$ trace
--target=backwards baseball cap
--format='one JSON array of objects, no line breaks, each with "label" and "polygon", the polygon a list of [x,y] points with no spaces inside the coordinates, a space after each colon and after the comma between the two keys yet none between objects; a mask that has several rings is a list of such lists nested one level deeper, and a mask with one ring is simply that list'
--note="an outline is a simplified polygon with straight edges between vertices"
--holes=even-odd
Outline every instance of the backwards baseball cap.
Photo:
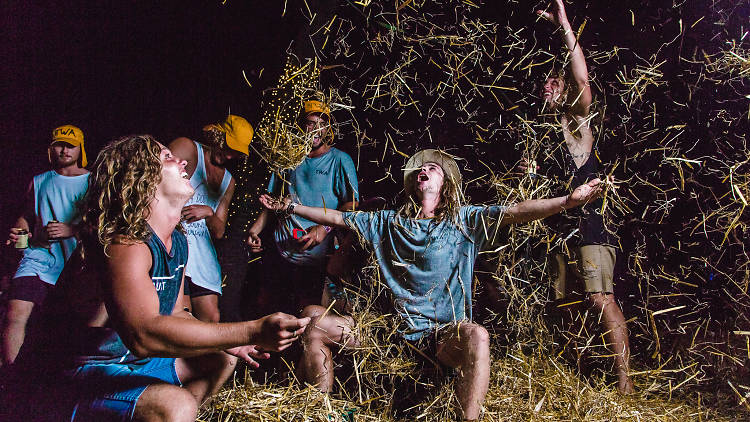
[{"label": "backwards baseball cap", "polygon": [[413,194],[415,187],[413,183],[409,183],[410,177],[419,172],[424,164],[430,162],[440,165],[443,170],[445,176],[451,178],[460,189],[462,178],[458,165],[452,156],[445,152],[434,149],[426,149],[418,152],[411,156],[407,162],[404,169],[404,189],[409,194]]},{"label": "backwards baseball cap", "polygon": [[249,156],[249,144],[251,143],[254,133],[253,127],[242,117],[230,114],[222,124],[213,125],[225,133],[227,146],[232,149]]},{"label": "backwards baseball cap", "polygon": [[79,164],[81,168],[87,166],[87,159],[84,147],[84,136],[82,131],[78,127],[71,125],[63,125],[53,130],[52,135],[52,140],[51,144],[58,142],[64,142],[73,146],[80,146],[81,150],[80,160]]},{"label": "backwards baseball cap", "polygon": [[330,107],[324,103],[320,101],[314,100],[309,100],[304,102],[304,116],[313,113],[320,113],[330,117]]}]

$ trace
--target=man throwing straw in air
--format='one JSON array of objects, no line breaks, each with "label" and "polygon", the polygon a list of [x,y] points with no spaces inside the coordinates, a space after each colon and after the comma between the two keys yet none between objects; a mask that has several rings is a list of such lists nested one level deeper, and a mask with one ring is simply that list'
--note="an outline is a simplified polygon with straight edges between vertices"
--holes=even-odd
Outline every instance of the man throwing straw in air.
[{"label": "man throwing straw in air", "polygon": [[[509,206],[461,206],[461,174],[455,161],[449,154],[428,148],[418,152],[409,159],[404,170],[404,187],[407,201],[399,209],[370,212],[341,212],[336,210],[310,207],[294,203],[288,198],[279,201],[265,194],[260,199],[265,208],[289,215],[299,215],[316,223],[352,229],[373,247],[383,278],[393,294],[393,309],[400,318],[400,332],[404,340],[412,343],[442,364],[458,370],[456,389],[461,415],[465,420],[478,420],[488,387],[490,374],[489,334],[485,328],[472,322],[472,285],[474,260],[480,251],[502,242],[505,237],[500,229],[510,224],[532,221],[584,204],[600,195],[600,181],[596,179],[575,189],[571,194],[551,199],[530,200]],[[334,379],[331,351],[336,348],[355,347],[358,343],[351,333],[354,322],[349,316],[324,315],[325,309],[319,306],[307,306],[301,316],[313,318],[302,338],[305,349],[299,368],[301,378],[326,392],[332,390]]]}]

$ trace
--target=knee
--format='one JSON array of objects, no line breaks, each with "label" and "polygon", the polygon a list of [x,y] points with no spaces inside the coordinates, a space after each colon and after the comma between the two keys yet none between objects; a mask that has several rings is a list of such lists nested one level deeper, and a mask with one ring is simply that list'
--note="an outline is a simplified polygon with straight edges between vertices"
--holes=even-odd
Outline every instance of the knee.
[{"label": "knee", "polygon": [[220,362],[221,366],[222,369],[223,367],[223,371],[233,371],[236,367],[238,360],[238,358],[234,356],[227,353],[222,353],[222,361]]},{"label": "knee", "polygon": [[489,355],[490,336],[487,330],[481,325],[472,324],[466,328],[464,333],[469,352],[475,355]]},{"label": "knee", "polygon": [[7,309],[5,317],[6,323],[9,325],[25,325],[28,321],[33,309],[35,305],[24,301],[17,301],[18,303],[14,304],[12,300]]},{"label": "knee", "polygon": [[301,314],[301,318],[309,317],[314,320],[327,311],[324,307],[317,305],[309,305],[304,307]]},{"label": "knee", "polygon": [[160,415],[162,421],[188,422],[192,422],[196,419],[198,411],[198,403],[192,394],[183,388],[176,390],[169,399],[161,402],[161,409],[158,409],[156,413]]},{"label": "knee", "polygon": [[177,404],[176,409],[173,409],[173,414],[167,420],[184,422],[193,421],[196,419],[198,410],[198,403],[192,394],[186,390],[182,389],[183,393],[180,399],[173,404]]},{"label": "knee", "polygon": [[206,360],[202,360],[200,365],[202,370],[204,371],[202,376],[212,379],[221,378],[233,371],[236,367],[238,359],[234,356],[224,352],[216,352],[218,353],[213,353],[207,356]]},{"label": "knee", "polygon": [[614,302],[614,295],[610,293],[596,292],[598,293],[592,293],[588,295],[588,299],[589,305],[599,311],[601,311],[609,304]]},{"label": "knee", "polygon": [[214,309],[216,310],[213,310],[206,316],[207,322],[216,323],[220,322],[220,314],[218,309]]}]

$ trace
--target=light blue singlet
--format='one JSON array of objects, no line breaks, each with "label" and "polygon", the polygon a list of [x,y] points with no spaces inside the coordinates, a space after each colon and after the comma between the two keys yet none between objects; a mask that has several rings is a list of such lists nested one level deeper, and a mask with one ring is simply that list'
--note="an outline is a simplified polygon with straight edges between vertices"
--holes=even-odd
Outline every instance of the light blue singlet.
[{"label": "light blue singlet", "polygon": [[54,285],[59,277],[65,263],[77,245],[76,237],[72,237],[49,242],[47,247],[34,244],[33,239],[41,239],[43,230],[48,223],[53,220],[64,223],[72,223],[77,214],[76,204],[87,193],[89,173],[76,176],[63,176],[52,170],[35,176],[33,180],[34,195],[35,201],[34,209],[36,220],[30,246],[25,250],[14,278],[30,276],[38,276],[42,281]]},{"label": "light blue singlet", "polygon": [[[205,218],[192,223],[183,223],[186,229],[189,248],[189,252],[185,275],[190,276],[194,284],[221,294],[221,269]],[[222,197],[230,184],[232,177],[229,171],[225,170],[219,191],[212,190],[208,183],[202,146],[194,141],[197,149],[197,161],[195,171],[189,180],[195,191],[193,197],[187,202],[185,206],[197,204],[210,206],[215,212]]]}]

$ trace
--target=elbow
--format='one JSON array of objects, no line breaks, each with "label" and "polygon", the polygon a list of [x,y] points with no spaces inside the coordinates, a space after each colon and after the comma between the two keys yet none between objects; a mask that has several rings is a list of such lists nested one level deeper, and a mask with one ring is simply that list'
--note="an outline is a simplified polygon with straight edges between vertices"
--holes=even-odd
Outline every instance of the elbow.
[{"label": "elbow", "polygon": [[147,358],[160,356],[162,351],[157,342],[153,341],[147,334],[134,332],[124,336],[120,336],[124,344],[133,355],[139,358]]}]

